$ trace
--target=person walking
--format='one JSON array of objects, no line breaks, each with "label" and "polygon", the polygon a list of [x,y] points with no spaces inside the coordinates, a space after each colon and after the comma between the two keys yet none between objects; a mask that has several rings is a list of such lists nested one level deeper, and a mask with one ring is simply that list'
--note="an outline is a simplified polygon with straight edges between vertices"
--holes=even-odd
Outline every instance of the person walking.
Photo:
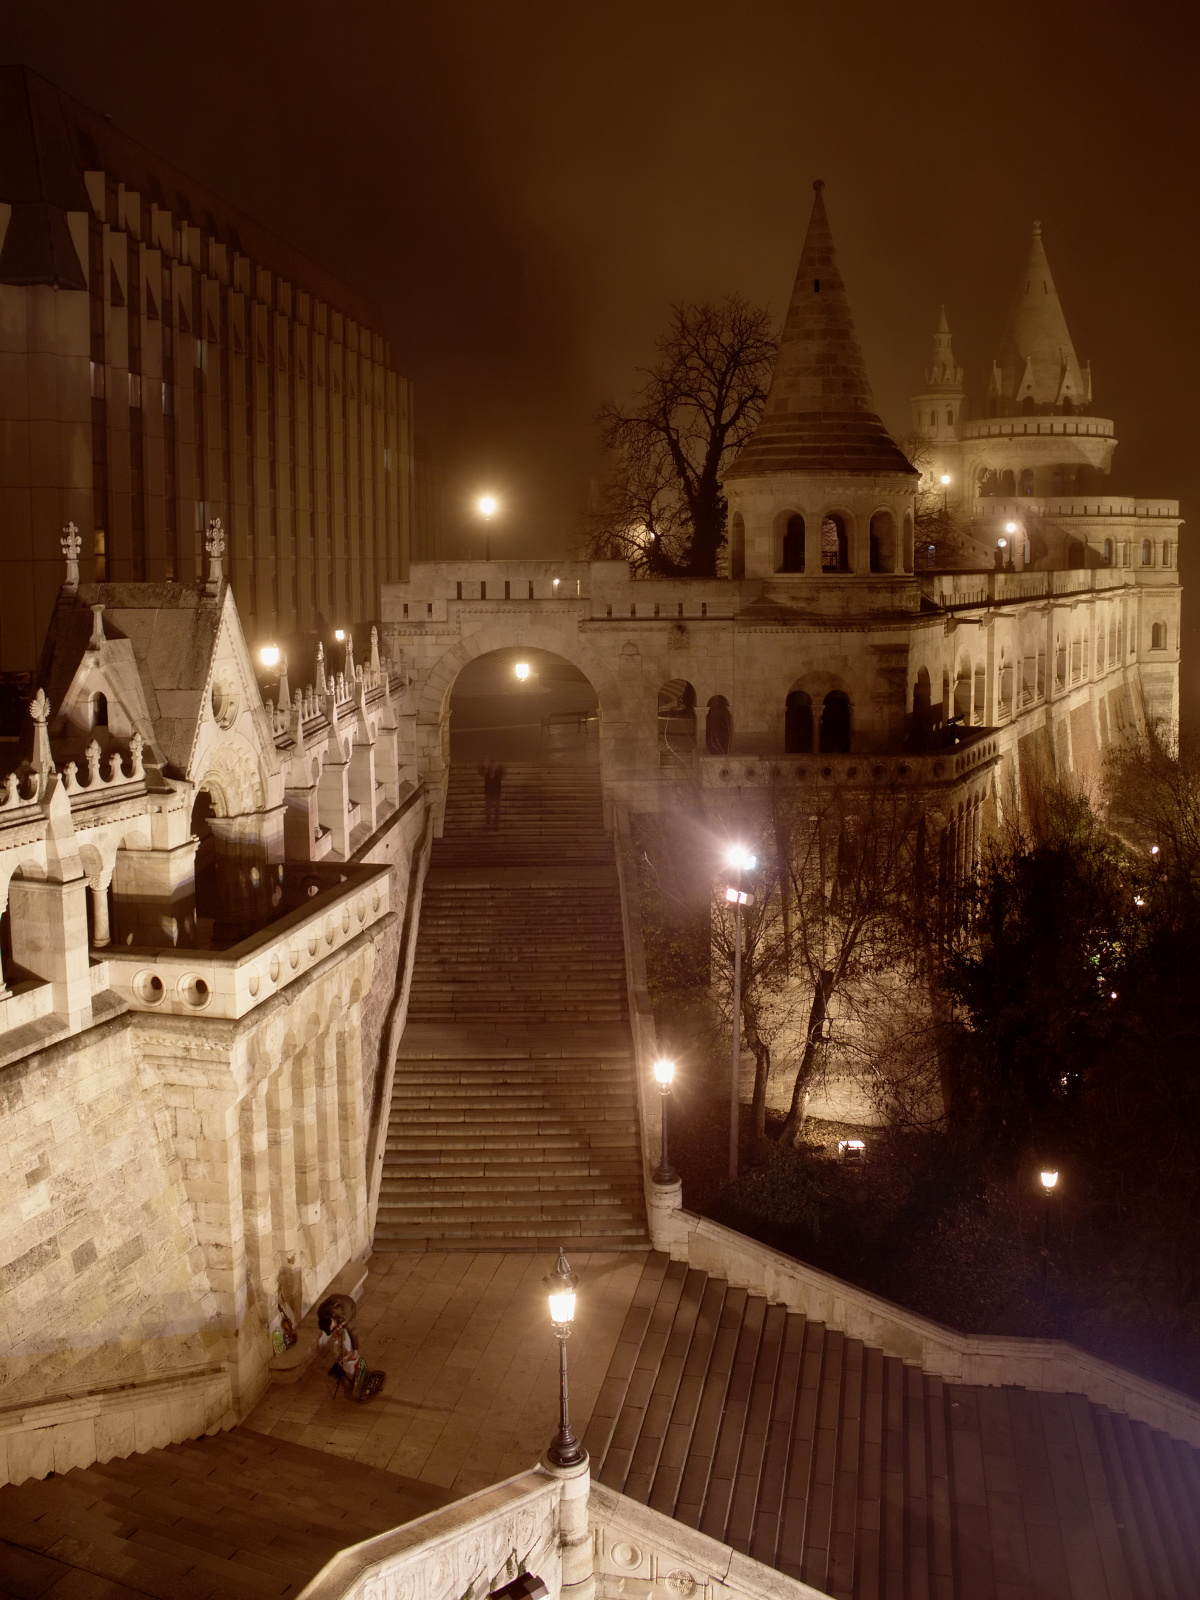
[{"label": "person walking", "polygon": [[480,768],[483,780],[485,807],[485,827],[490,830],[498,831],[500,827],[501,798],[505,770],[503,766],[489,762]]}]

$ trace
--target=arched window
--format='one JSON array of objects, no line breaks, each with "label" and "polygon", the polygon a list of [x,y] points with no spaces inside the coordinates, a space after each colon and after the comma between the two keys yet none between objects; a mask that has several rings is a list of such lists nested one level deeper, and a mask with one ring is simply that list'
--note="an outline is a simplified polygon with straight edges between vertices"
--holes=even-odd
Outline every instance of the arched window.
[{"label": "arched window", "polygon": [[954,413],[952,408],[947,408],[946,413],[946,422],[948,426],[952,426],[954,422]]},{"label": "arched window", "polygon": [[1054,467],[1052,474],[1053,494],[1057,497],[1065,497],[1070,495],[1072,489],[1071,474],[1068,468],[1060,467]]},{"label": "arched window", "polygon": [[1025,415],[1033,415],[1035,410],[1035,403],[1032,395],[1026,395],[1021,403],[1021,412]]},{"label": "arched window", "polygon": [[918,671],[913,690],[913,703],[912,718],[913,744],[920,749],[928,743],[932,735],[934,719],[931,697],[931,685],[928,670],[922,666]]},{"label": "arched window", "polygon": [[985,717],[986,693],[986,671],[984,663],[980,662],[976,665],[974,677],[974,695],[973,720],[975,724],[983,724]]},{"label": "arched window", "polygon": [[835,514],[829,514],[823,520],[821,526],[821,559],[823,572],[846,572],[850,570],[848,555],[848,544],[845,524],[842,518]]},{"label": "arched window", "polygon": [[931,427],[936,427],[936,411],[931,409],[929,415],[929,423]]},{"label": "arched window", "polygon": [[91,727],[107,727],[109,723],[107,696],[102,692],[96,691],[91,698]]},{"label": "arched window", "polygon": [[732,579],[739,580],[745,577],[745,534],[744,519],[740,513],[735,513],[731,526],[730,561],[730,575]]},{"label": "arched window", "polygon": [[1019,493],[1023,496],[1032,496],[1034,492],[1034,474],[1032,469],[1027,468],[1022,470],[1019,481]]},{"label": "arched window", "polygon": [[1113,546],[1113,541],[1110,539],[1105,539],[1103,545],[1103,566],[1108,567],[1112,566]]},{"label": "arched window", "polygon": [[658,738],[660,765],[690,764],[696,742],[696,698],[693,686],[683,680],[671,680],[660,688],[658,699]]},{"label": "arched window", "polygon": [[788,693],[785,704],[785,752],[791,754],[807,754],[813,751],[813,710],[810,696],[804,691],[794,689]]},{"label": "arched window", "polygon": [[1146,566],[1152,565],[1153,559],[1153,548],[1150,539],[1142,540],[1141,551],[1141,565]]},{"label": "arched window", "polygon": [[822,753],[849,752],[851,745],[851,707],[849,698],[843,691],[832,691],[825,696],[820,722],[820,749]]},{"label": "arched window", "polygon": [[1067,565],[1070,570],[1083,569],[1086,563],[1085,556],[1085,546],[1078,540],[1070,542],[1067,551]]},{"label": "arched window", "polygon": [[1172,549],[1171,542],[1164,540],[1162,544],[1162,567],[1170,567],[1172,563]]},{"label": "arched window", "polygon": [[803,517],[798,514],[794,514],[788,517],[782,544],[782,561],[781,568],[782,572],[801,573],[805,571],[805,525]]},{"label": "arched window", "polygon": [[878,511],[871,517],[869,529],[870,567],[871,572],[890,572],[894,570],[895,562],[894,539],[894,520],[888,511]]},{"label": "arched window", "polygon": [[728,700],[724,696],[718,695],[711,698],[708,703],[705,728],[706,748],[709,754],[724,755],[729,752],[731,744],[731,712]]},{"label": "arched window", "polygon": [[1151,634],[1151,648],[1155,650],[1164,650],[1166,646],[1166,626],[1161,622],[1157,622],[1152,625]]},{"label": "arched window", "polygon": [[1004,469],[1000,475],[1000,494],[1005,497],[1014,497],[1016,492],[1016,483],[1014,474],[1011,469]]}]

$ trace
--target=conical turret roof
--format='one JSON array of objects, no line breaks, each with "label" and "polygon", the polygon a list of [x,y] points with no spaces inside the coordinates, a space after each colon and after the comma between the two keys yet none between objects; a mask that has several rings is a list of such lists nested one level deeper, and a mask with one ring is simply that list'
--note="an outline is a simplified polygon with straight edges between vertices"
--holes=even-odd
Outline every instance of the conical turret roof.
[{"label": "conical turret roof", "polygon": [[1044,248],[1040,222],[1035,222],[1027,265],[993,371],[992,396],[1017,406],[1030,399],[1036,407],[1060,407],[1068,400],[1074,407],[1090,401],[1090,376],[1085,375],[1078,362]]},{"label": "conical turret roof", "polygon": [[817,179],[812,212],[764,412],[756,429],[725,476],[732,478],[787,472],[839,473],[914,472],[877,415],[843,280],[836,264],[834,246],[822,194],[823,182]]},{"label": "conical turret roof", "polygon": [[934,336],[933,363],[926,373],[926,380],[931,390],[946,390],[956,392],[961,391],[963,372],[955,361],[952,349],[952,338],[944,305],[940,312],[939,326]]}]

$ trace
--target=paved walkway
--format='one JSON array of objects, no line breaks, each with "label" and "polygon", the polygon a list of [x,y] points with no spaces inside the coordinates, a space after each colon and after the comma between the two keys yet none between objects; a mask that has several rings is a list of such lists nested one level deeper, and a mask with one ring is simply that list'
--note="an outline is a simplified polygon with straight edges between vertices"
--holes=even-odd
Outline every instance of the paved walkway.
[{"label": "paved walkway", "polygon": [[[302,1384],[272,1387],[246,1422],[249,1428],[389,1470],[465,1496],[535,1464],[557,1428],[558,1346],[550,1328],[543,1278],[555,1260],[549,1254],[452,1252],[374,1255],[356,1327],[367,1361],[388,1371],[387,1385],[379,1398],[361,1407],[333,1393],[324,1365],[316,1365]],[[642,1252],[572,1255],[570,1264],[580,1276],[575,1329],[569,1343],[572,1425],[580,1438],[585,1431],[647,1259]]]}]

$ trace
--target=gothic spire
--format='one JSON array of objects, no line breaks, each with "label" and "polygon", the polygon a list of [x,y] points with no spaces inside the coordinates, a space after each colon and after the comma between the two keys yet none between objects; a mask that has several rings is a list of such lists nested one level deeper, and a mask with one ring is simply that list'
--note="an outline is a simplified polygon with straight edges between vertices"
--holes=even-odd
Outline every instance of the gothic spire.
[{"label": "gothic spire", "polygon": [[823,181],[817,179],[812,211],[762,420],[728,472],[730,478],[799,471],[824,473],[913,472],[877,415],[843,280],[836,263],[832,236],[822,195]]},{"label": "gothic spire", "polygon": [[1043,245],[1040,222],[1035,222],[1028,261],[993,370],[990,394],[996,409],[1002,411],[1075,409],[1089,404],[1091,397],[1090,373],[1085,373],[1078,362]]},{"label": "gothic spire", "polygon": [[963,373],[953,357],[951,334],[944,306],[941,306],[939,325],[933,340],[933,361],[926,373],[926,380],[931,390],[961,390]]}]

